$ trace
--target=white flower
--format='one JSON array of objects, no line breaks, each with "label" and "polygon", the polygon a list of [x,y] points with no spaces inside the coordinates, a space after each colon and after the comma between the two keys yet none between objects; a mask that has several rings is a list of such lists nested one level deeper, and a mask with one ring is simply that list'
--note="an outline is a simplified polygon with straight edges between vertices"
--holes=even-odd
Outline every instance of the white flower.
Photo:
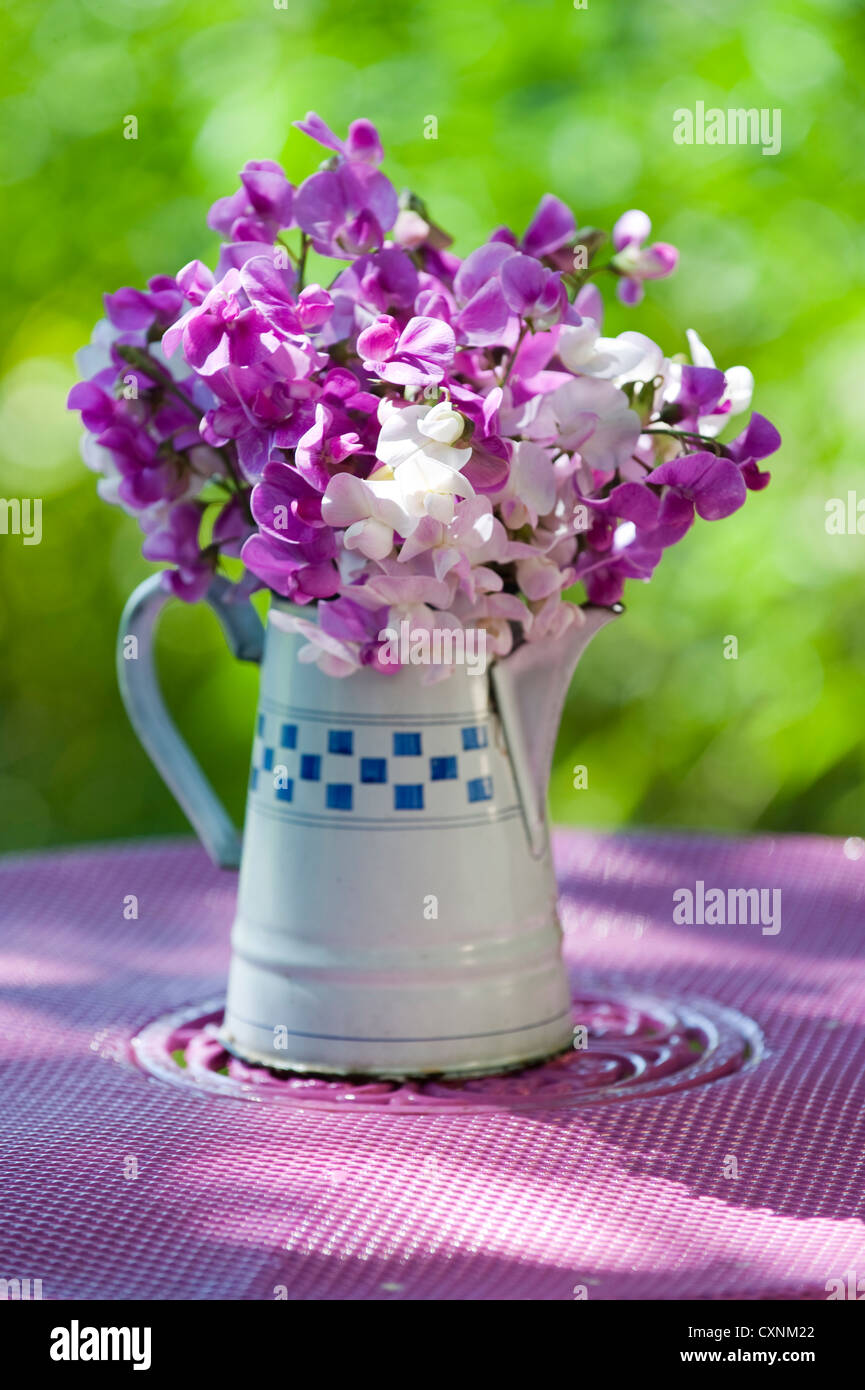
[{"label": "white flower", "polygon": [[630,408],[626,395],[609,381],[583,376],[566,382],[544,399],[544,407],[551,412],[555,423],[554,439],[567,452],[578,450],[584,462],[591,467],[607,471],[622,467],[630,458],[640,435],[640,417]]},{"label": "white flower", "polygon": [[346,549],[358,551],[369,559],[382,560],[393,550],[395,530],[405,535],[410,526],[407,514],[400,504],[391,484],[390,488],[372,484],[349,473],[340,473],[330,479],[322,501],[322,517],[329,526],[347,528],[343,538]]},{"label": "white flower", "polygon": [[386,466],[379,469],[365,481],[347,473],[338,474],[329,481],[322,503],[322,516],[329,526],[345,527],[344,544],[347,549],[356,550],[370,559],[381,561],[393,550],[395,532],[405,538],[411,534],[420,519],[428,516],[446,526],[454,519],[456,497],[474,497],[474,490],[458,471],[430,459],[417,457],[393,469]]},{"label": "white flower", "polygon": [[537,526],[538,518],[552,513],[556,500],[556,472],[548,452],[533,441],[523,440],[516,443],[507,483],[495,496],[506,525],[512,530],[517,530],[526,525]]},{"label": "white flower", "polygon": [[[363,485],[367,492],[368,512],[353,521],[377,520],[407,536],[412,528],[414,519],[429,515],[446,524],[453,519],[455,498],[475,496],[474,489],[459,471],[471,459],[472,449],[452,447],[465,430],[466,420],[445,398],[432,407],[422,404],[398,408],[386,397],[379,406],[379,419],[382,426],[376,451],[381,464]],[[346,545],[360,547],[373,558],[383,558],[386,537],[382,529],[364,526],[362,530],[346,534]],[[346,523],[330,519],[338,513],[325,511],[325,518],[332,526]],[[334,498],[334,478],[328,487],[325,499]]]},{"label": "white flower", "polygon": [[377,457],[386,465],[396,470],[408,463],[418,464],[431,463],[445,466],[458,472],[471,458],[471,448],[460,449],[452,447],[463,433],[466,421],[451,405],[448,400],[443,400],[431,407],[425,404],[398,407],[388,398],[383,398],[377,415],[382,426],[376,450]]},{"label": "white flower", "polygon": [[585,317],[580,325],[563,325],[558,341],[558,354],[565,367],[577,374],[613,380],[618,384],[633,380],[651,381],[664,361],[662,351],[652,340],[640,333],[627,331],[614,338],[601,337],[598,323],[593,319]]},{"label": "white flower", "polygon": [[325,674],[336,677],[347,677],[361,666],[356,651],[348,644],[324,632],[316,623],[272,607],[267,618],[271,624],[283,631],[305,637],[308,641],[297,653],[298,661],[308,664],[315,663]]}]

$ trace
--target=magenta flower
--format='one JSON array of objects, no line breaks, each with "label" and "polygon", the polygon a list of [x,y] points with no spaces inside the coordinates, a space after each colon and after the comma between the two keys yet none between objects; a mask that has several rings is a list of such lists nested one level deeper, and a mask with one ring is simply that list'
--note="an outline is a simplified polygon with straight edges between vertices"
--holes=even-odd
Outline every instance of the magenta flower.
[{"label": "magenta flower", "polygon": [[440,382],[453,359],[455,348],[454,330],[442,320],[426,317],[413,317],[402,331],[394,318],[383,314],[358,336],[357,349],[366,370],[389,382],[402,385],[426,385]]},{"label": "magenta flower", "polygon": [[177,280],[169,276],[154,276],[148,283],[148,291],[142,291],[129,287],[122,288],[113,294],[105,294],[104,299],[105,309],[110,322],[119,330],[149,330],[155,323],[166,327],[174,321],[183,308],[184,294]]},{"label": "magenta flower", "polygon": [[471,253],[461,265],[454,279],[454,293],[460,308],[454,325],[462,342],[473,345],[487,345],[500,341],[507,327],[511,312],[507,303],[501,281],[501,267],[514,256],[514,249],[505,242],[491,242]]},{"label": "magenta flower", "polygon": [[648,479],[652,484],[668,486],[691,503],[698,514],[706,520],[718,520],[731,514],[743,506],[746,496],[746,486],[741,471],[733,461],[707,452],[681,455],[653,470]]},{"label": "magenta flower", "polygon": [[[418,272],[411,258],[397,246],[386,245],[381,251],[359,257],[341,272],[329,289],[334,303],[334,313],[320,338],[323,343],[333,343],[353,338],[380,314],[393,314],[402,322],[407,321],[419,293],[419,279]],[[418,314],[426,312],[418,306],[415,310]],[[442,317],[434,312],[432,317]]]},{"label": "magenta flower", "polygon": [[664,278],[674,271],[678,261],[678,250],[670,244],[658,242],[643,248],[643,243],[651,232],[651,221],[644,212],[634,209],[623,214],[613,227],[613,245],[616,251],[611,264],[623,275],[616,290],[623,304],[632,305],[639,303],[644,293],[643,284],[645,280]]},{"label": "magenta flower", "polygon": [[752,416],[746,429],[726,447],[726,451],[739,467],[748,490],[760,491],[767,486],[771,477],[771,473],[761,471],[758,467],[758,461],[772,454],[780,447],[781,437],[775,426],[763,416],[755,412]]},{"label": "magenta flower", "polygon": [[294,122],[295,127],[326,147],[335,151],[349,161],[366,163],[376,167],[383,161],[384,153],[376,128],[366,119],[356,120],[350,124],[346,140],[342,141],[316,113],[309,111],[303,121]]},{"label": "magenta flower", "polygon": [[573,214],[566,204],[552,194],[546,194],[542,198],[520,243],[506,227],[498,228],[489,240],[497,242],[504,242],[523,251],[528,255],[539,259],[553,255],[567,244],[573,237],[576,231],[576,222]]},{"label": "magenta flower", "polygon": [[[295,466],[299,474],[319,493],[323,493],[334,471],[354,455],[365,452],[364,446],[356,431],[348,427],[350,423],[344,414],[319,402],[315,406],[313,421],[295,445]],[[277,434],[277,443],[281,441]]]},{"label": "magenta flower", "polygon": [[340,577],[335,565],[329,560],[317,562],[305,560],[302,547],[290,542],[275,539],[269,534],[259,532],[246,540],[241,553],[241,558],[246,567],[276,594],[299,604],[306,604],[322,598],[333,597],[340,590]]},{"label": "magenta flower", "polygon": [[531,256],[516,253],[503,263],[501,269],[501,280],[504,297],[509,309],[520,317],[528,320],[536,327],[549,328],[561,318],[568,304],[566,292],[559,273],[545,268]]},{"label": "magenta flower", "polygon": [[142,547],[143,557],[155,561],[165,561],[177,567],[165,572],[164,583],[175,595],[189,602],[197,601],[204,596],[213,577],[213,560],[201,552],[198,540],[202,514],[200,506],[189,503],[171,507],[166,519],[151,527],[145,522],[145,528],[148,533]]},{"label": "magenta flower", "polygon": [[726,389],[726,380],[723,372],[715,368],[693,366],[686,364],[680,367],[680,382],[678,391],[665,411],[665,419],[693,430],[698,429],[701,418],[709,416],[716,412]]},{"label": "magenta flower", "polygon": [[381,248],[385,231],[394,225],[398,212],[398,199],[390,182],[376,167],[383,154],[375,128],[367,121],[353,122],[346,142],[341,141],[315,113],[309,112],[304,122],[295,123],[303,131],[335,152],[335,166],[311,175],[297,190],[294,207],[297,222],[320,254],[341,258],[353,258]]},{"label": "magenta flower", "polygon": [[[308,639],[302,654],[333,676],[388,667],[377,633],[407,617],[417,626],[483,627],[494,655],[505,655],[515,643],[558,639],[580,616],[564,592],[579,580],[591,602],[613,603],[629,580],[648,580],[663,555],[696,521],[725,518],[770,480],[759,464],[781,443],[774,426],[757,414],[730,444],[717,442],[730,417],[749,409],[754,378],[744,366],[722,373],[695,332],[687,333],[693,365],[684,365],[638,331],[602,338],[601,279],[588,283],[572,254],[578,231],[572,210],[551,193],[542,198],[521,240],[504,226],[460,260],[418,196],[398,197],[383,172],[380,135],[368,120],[354,121],[340,138],[312,111],[297,126],[324,148],[325,163],[295,190],[278,164],[268,160],[245,164],[236,193],[213,204],[208,223],[225,237],[214,269],[194,259],[173,277],[157,276],[142,290],[125,287],[105,297],[106,315],[78,360],[83,378],[68,397],[85,427],[82,454],[102,497],[138,517],[147,558],[169,565],[164,582],[182,599],[201,598],[224,557],[240,558],[246,572],[234,591],[240,599],[260,587],[314,609],[305,618],[276,611],[273,619]],[[633,209],[615,223],[611,266],[625,303],[637,303],[645,281],[670,274],[678,254],[666,243],[648,244],[650,220]],[[310,250],[348,262],[326,288],[304,282]]]},{"label": "magenta flower", "polygon": [[263,314],[246,303],[242,290],[241,272],[232,270],[208,292],[201,304],[191,309],[162,336],[163,351],[170,357],[182,342],[185,360],[203,376],[208,377],[231,366],[248,367],[264,361],[280,347],[281,341]]},{"label": "magenta flower", "polygon": [[322,495],[292,466],[285,462],[271,461],[264,468],[260,480],[251,491],[251,508],[253,517],[262,533],[270,536],[276,541],[284,540],[300,543],[312,547],[310,554],[316,558],[330,558],[335,552],[332,534],[326,530],[322,537],[316,534],[323,527],[321,503]]},{"label": "magenta flower", "polygon": [[294,188],[288,181],[280,165],[269,160],[247,162],[240,174],[241,187],[237,192],[214,203],[208,215],[208,225],[232,241],[273,243],[279,230],[292,227]]},{"label": "magenta flower", "polygon": [[325,324],[333,311],[333,301],[328,293],[315,283],[304,288],[296,300],[290,294],[286,278],[293,281],[293,274],[288,277],[266,257],[254,257],[247,261],[239,272],[239,283],[251,304],[277,332],[286,337],[315,332]]}]

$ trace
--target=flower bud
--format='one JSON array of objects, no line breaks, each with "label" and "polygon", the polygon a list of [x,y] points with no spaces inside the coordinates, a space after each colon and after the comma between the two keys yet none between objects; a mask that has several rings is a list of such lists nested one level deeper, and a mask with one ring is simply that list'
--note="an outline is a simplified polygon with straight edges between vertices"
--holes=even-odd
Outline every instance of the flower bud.
[{"label": "flower bud", "polygon": [[418,421],[417,428],[421,434],[441,444],[452,445],[459,439],[463,432],[466,423],[464,417],[454,409],[449,400],[441,400],[429,410],[423,418]]}]

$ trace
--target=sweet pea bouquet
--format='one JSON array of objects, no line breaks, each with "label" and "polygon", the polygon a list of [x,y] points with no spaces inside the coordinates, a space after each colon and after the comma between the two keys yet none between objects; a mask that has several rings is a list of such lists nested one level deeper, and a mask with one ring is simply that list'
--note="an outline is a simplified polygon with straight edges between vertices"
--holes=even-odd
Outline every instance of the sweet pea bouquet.
[{"label": "sweet pea bouquet", "polygon": [[[781,444],[777,430],[758,413],[730,443],[717,438],[730,418],[748,409],[754,380],[745,366],[720,371],[696,333],[688,332],[689,354],[671,357],[639,331],[602,336],[603,305],[595,277],[610,275],[624,304],[638,304],[646,282],[672,273],[679,253],[667,243],[647,244],[651,223],[642,211],[624,212],[608,238],[595,228],[580,228],[565,203],[546,194],[521,239],[504,226],[461,261],[418,197],[398,194],[379,167],[384,153],[371,123],[355,120],[343,140],[312,112],[297,126],[329,151],[323,166],[295,188],[272,160],[247,163],[237,192],[213,204],[207,223],[224,238],[215,272],[196,260],[176,273],[105,296],[106,315],[78,359],[85,378],[69,394],[86,430],[82,450],[103,498],[138,517],[147,559],[166,562],[165,583],[180,598],[198,600],[227,561],[238,599],[264,586],[296,607],[282,607],[275,617],[309,639],[302,655],[335,676],[365,666],[392,669],[382,655],[384,634],[409,619],[413,629],[482,629],[493,655],[505,655],[515,643],[555,637],[584,616],[566,590],[602,606],[619,601],[627,579],[649,580],[667,547],[683,538],[696,517],[723,519],[770,480],[759,464]],[[341,264],[327,286],[305,282],[310,250]]]}]

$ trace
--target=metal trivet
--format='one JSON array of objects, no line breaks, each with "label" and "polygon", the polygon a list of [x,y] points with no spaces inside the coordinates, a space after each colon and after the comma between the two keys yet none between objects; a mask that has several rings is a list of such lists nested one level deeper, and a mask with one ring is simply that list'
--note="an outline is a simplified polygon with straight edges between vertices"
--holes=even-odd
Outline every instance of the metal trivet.
[{"label": "metal trivet", "polygon": [[430,1114],[570,1108],[658,1096],[714,1081],[756,1064],[764,1050],[759,1026],[738,1011],[710,1002],[619,994],[612,991],[574,997],[575,1048],[544,1063],[508,1073],[459,1079],[388,1080],[377,1078],[339,1078],[277,1071],[244,1063],[227,1052],[217,1037],[224,1001],[217,999],[186,1006],[147,1025],[131,1042],[134,1059],[151,1075],[202,1094],[305,1109],[410,1114]]}]

